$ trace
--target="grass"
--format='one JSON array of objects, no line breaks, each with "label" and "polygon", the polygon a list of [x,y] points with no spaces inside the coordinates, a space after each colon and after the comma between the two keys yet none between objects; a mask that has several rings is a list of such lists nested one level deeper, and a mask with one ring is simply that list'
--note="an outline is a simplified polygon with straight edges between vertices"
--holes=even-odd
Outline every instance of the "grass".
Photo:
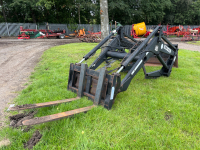
[{"label": "grass", "polygon": [[194,41],[190,42],[186,42],[189,44],[198,45],[200,46],[200,41]]},{"label": "grass", "polygon": [[[200,89],[200,53],[186,50],[179,50],[179,68],[173,68],[172,72],[170,77],[162,77],[155,79],[145,79],[142,70],[138,73],[132,81],[127,91],[116,95],[115,103],[110,111],[107,110],[100,106],[94,108],[89,112],[76,115],[73,117],[34,126],[29,132],[23,132],[19,129],[14,129],[7,127],[0,131],[0,139],[9,138],[11,142],[11,146],[3,147],[2,149],[16,150],[23,149],[23,143],[29,140],[35,130],[39,130],[43,135],[41,140],[33,149],[41,150],[48,149],[62,150],[65,149],[152,149],[199,149],[200,145],[200,131],[199,127],[200,123],[200,97],[199,93]],[[77,43],[53,47],[43,54],[42,59],[35,69],[30,78],[31,83],[26,89],[25,88],[15,100],[16,104],[30,104],[34,103],[58,100],[68,98],[77,97],[74,93],[67,91],[67,87],[69,68],[69,64],[77,62],[82,59],[82,56],[91,50],[96,44]],[[37,114],[38,117],[66,111],[90,105],[93,103],[84,97],[79,100],[66,104],[62,104],[46,108],[40,108]],[[147,67],[147,71],[152,71],[161,67]],[[126,75],[122,73],[122,78]],[[97,53],[93,59],[98,55]],[[92,62],[91,59],[88,64]]]},{"label": "grass", "polygon": [[183,35],[175,36],[177,35],[168,35],[168,38],[178,38],[183,37]]}]

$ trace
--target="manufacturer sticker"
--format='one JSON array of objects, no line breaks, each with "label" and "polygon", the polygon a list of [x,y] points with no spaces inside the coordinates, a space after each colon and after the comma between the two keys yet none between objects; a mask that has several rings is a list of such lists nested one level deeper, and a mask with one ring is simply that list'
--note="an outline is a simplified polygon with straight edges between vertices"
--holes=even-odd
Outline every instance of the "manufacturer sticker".
[{"label": "manufacturer sticker", "polygon": [[144,60],[141,60],[132,72],[131,75],[135,74],[134,73],[142,62]]},{"label": "manufacturer sticker", "polygon": [[116,33],[116,30],[113,30],[113,33]]},{"label": "manufacturer sticker", "polygon": [[155,48],[155,51],[158,51],[158,46],[156,44]]},{"label": "manufacturer sticker", "polygon": [[170,53],[171,53],[171,50],[168,46],[164,45],[164,49]]},{"label": "manufacturer sticker", "polygon": [[115,87],[112,87],[111,92],[110,100],[113,100],[114,96]]},{"label": "manufacturer sticker", "polygon": [[173,64],[176,59],[176,57],[175,55],[173,62]]}]

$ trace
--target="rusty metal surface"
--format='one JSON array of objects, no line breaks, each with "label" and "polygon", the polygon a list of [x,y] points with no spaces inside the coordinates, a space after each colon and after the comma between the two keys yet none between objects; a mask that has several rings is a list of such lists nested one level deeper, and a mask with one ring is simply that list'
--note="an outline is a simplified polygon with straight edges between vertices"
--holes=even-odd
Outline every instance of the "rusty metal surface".
[{"label": "rusty metal surface", "polygon": [[[162,65],[159,60],[155,57],[153,57],[149,59],[145,64],[145,66],[162,66]],[[174,65],[172,66],[178,68],[178,57],[177,55],[177,60],[176,58]],[[168,60],[166,59],[168,58],[163,58],[164,61]]]},{"label": "rusty metal surface", "polygon": [[[87,93],[91,96],[89,96],[93,100],[96,93],[96,90],[99,77],[99,72],[93,70],[87,69],[86,74],[84,80],[84,87],[83,94],[86,96],[88,96],[86,93]],[[80,68],[79,66],[75,66],[74,69],[74,71],[70,82],[72,82],[72,87],[69,83],[68,88],[68,89],[74,91],[72,92],[78,93],[79,84],[80,78]],[[102,97],[100,98],[105,99],[106,97],[106,95],[108,83],[108,78],[105,78],[103,85],[102,94],[101,92]],[[89,83],[91,84],[86,84],[89,79],[92,81],[88,82]],[[87,90],[89,91],[86,92],[86,90]],[[87,77],[91,77],[91,79],[90,78]]]},{"label": "rusty metal surface", "polygon": [[[91,89],[90,90],[90,94],[95,95],[96,93],[96,91],[98,79],[92,78]],[[105,79],[103,84],[103,88],[101,93],[102,95],[102,99],[105,99],[106,95],[107,87],[108,83],[108,79]]]},{"label": "rusty metal surface", "polygon": [[57,105],[57,104],[69,102],[80,99],[80,97],[75,97],[77,98],[73,98],[61,100],[48,102],[33,104],[29,104],[21,105],[13,107],[12,107],[9,109],[13,111],[18,110],[33,109],[34,108],[47,107],[53,105]]},{"label": "rusty metal surface", "polygon": [[79,85],[80,73],[76,73],[75,76],[75,84],[74,84],[77,89]]},{"label": "rusty metal surface", "polygon": [[43,123],[52,121],[57,120],[68,117],[73,116],[75,114],[81,113],[82,112],[86,112],[96,106],[93,105],[91,106],[86,107],[73,110],[69,111],[56,114],[45,116],[31,119],[22,121],[22,125],[27,125],[25,126],[32,125]]}]

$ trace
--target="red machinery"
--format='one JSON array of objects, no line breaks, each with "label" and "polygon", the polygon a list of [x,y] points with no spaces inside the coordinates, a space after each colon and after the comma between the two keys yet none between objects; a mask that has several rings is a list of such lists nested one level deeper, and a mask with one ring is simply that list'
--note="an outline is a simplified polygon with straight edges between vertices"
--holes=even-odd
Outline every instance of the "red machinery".
[{"label": "red machinery", "polygon": [[199,33],[200,30],[196,29],[198,28],[190,29],[192,28],[188,28],[186,32],[184,34],[182,39],[180,40],[183,41],[191,41],[191,40],[195,41],[199,41],[200,39],[200,33],[199,35],[200,31]]},{"label": "red machinery", "polygon": [[38,38],[42,38],[46,37],[47,38],[56,37],[62,39],[66,38],[65,37],[65,32],[66,34],[65,30],[51,30],[39,29],[41,30],[33,29],[23,29],[23,26],[20,26],[20,34],[18,35],[18,39],[23,39]]},{"label": "red machinery", "polygon": [[101,35],[101,31],[99,32],[94,32],[88,31],[89,34],[100,35]]},{"label": "red machinery", "polygon": [[182,25],[171,27],[169,26],[171,25],[167,25],[167,31],[163,31],[163,33],[167,36],[172,35],[181,36],[179,35],[184,35],[185,31],[184,27]]},{"label": "red machinery", "polygon": [[196,28],[193,28],[193,30],[198,30],[198,34],[200,34],[200,26]]},{"label": "red machinery", "polygon": [[87,34],[91,37],[95,37],[94,38],[99,40],[100,38],[101,40],[101,31],[99,32],[94,32],[88,31],[89,34]]},{"label": "red machinery", "polygon": [[[196,28],[193,29],[193,31],[189,25],[186,30],[185,28],[184,30],[184,27],[182,25],[176,26],[170,28],[169,24],[168,26],[167,24],[167,31],[163,31],[163,33],[167,36],[171,35],[175,35],[179,37],[180,36],[182,35],[183,36],[182,41],[195,40],[199,40],[200,27]],[[195,38],[196,37],[198,38]]]}]

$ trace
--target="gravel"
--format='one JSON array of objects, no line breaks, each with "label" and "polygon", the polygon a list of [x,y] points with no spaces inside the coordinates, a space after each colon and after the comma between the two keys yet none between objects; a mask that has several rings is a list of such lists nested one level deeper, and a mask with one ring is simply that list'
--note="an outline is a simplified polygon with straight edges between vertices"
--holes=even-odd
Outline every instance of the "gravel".
[{"label": "gravel", "polygon": [[29,77],[35,66],[38,63],[43,52],[53,46],[66,44],[69,43],[79,42],[79,40],[77,39],[32,39],[28,40],[8,39],[0,39],[0,128],[1,128],[6,125],[5,124],[5,115],[6,117],[7,113],[5,110],[6,107],[9,107],[9,104],[13,102],[13,100],[18,94],[18,92],[25,88],[24,84],[28,82]]}]

